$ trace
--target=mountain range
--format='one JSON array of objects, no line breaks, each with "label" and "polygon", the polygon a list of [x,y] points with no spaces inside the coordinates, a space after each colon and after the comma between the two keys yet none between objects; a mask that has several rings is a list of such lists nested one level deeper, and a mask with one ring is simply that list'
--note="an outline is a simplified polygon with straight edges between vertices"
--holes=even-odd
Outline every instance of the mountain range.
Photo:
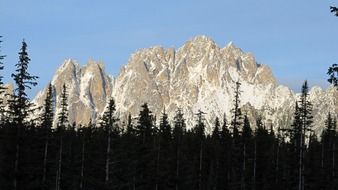
[{"label": "mountain range", "polygon": [[[268,66],[257,62],[253,54],[242,51],[231,42],[221,49],[211,38],[204,36],[197,36],[187,41],[182,47],[176,49],[157,46],[136,51],[129,59],[127,64],[121,68],[119,73],[116,77],[106,74],[103,63],[90,60],[83,67],[73,59],[67,59],[56,72],[51,81],[55,89],[54,96],[56,102],[59,98],[62,86],[65,82],[68,90],[69,118],[70,122],[86,125],[90,120],[96,122],[102,114],[109,99],[113,97],[116,103],[117,115],[124,122],[129,113],[136,119],[143,103],[147,103],[155,116],[159,119],[164,109],[169,115],[172,119],[179,107],[183,112],[188,126],[193,126],[196,122],[196,113],[200,110],[205,112],[205,121],[208,126],[207,130],[211,130],[216,117],[223,119],[224,115],[230,123],[233,106],[235,82],[239,81],[241,93],[240,97],[242,112],[248,115],[253,127],[255,126],[255,118],[261,116],[266,125],[271,125],[276,129],[280,127],[287,127],[291,125],[295,104],[300,95],[295,93],[287,87],[279,84]],[[338,91],[332,87],[324,90],[317,86],[310,88],[309,97],[313,105],[314,126],[316,131],[320,132],[323,128],[325,119],[329,111],[333,113],[338,113]],[[46,88],[37,94],[33,101],[38,106],[42,106],[46,93]],[[59,105],[56,103],[56,115],[59,111]]]}]

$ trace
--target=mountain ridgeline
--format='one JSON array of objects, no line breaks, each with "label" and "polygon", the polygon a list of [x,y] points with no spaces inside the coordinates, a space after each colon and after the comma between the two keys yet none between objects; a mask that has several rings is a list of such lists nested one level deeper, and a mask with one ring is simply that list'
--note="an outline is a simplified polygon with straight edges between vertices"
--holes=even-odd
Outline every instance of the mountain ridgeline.
[{"label": "mountain ridgeline", "polygon": [[[300,94],[296,95],[286,87],[278,86],[269,68],[256,62],[252,55],[243,52],[231,43],[221,50],[211,39],[203,36],[195,38],[176,51],[172,49],[167,50],[157,47],[141,50],[134,54],[116,78],[106,75],[102,64],[91,61],[82,68],[72,60],[67,60],[56,73],[48,87],[37,95],[32,103],[25,91],[37,85],[38,76],[30,74],[29,69],[30,60],[27,49],[27,43],[23,40],[15,72],[11,75],[14,81],[14,86],[5,86],[0,75],[0,189],[27,190],[111,190],[115,189],[126,190],[216,190],[220,189],[237,190],[275,189],[280,190],[336,190],[338,185],[338,177],[337,89],[333,88],[324,91],[317,87],[309,89],[307,81],[303,83]],[[3,64],[4,56],[0,55],[0,71],[4,69]]]},{"label": "mountain ridgeline", "polygon": [[[167,49],[158,46],[139,50],[130,57],[128,64],[122,67],[119,74],[114,78],[105,73],[103,64],[91,60],[82,67],[75,61],[71,59],[65,61],[57,71],[51,81],[55,88],[55,101],[60,95],[62,85],[66,84],[70,92],[68,102],[70,113],[69,117],[70,121],[80,124],[86,124],[91,120],[95,122],[102,114],[109,99],[113,97],[116,102],[117,115],[125,122],[129,113],[135,118],[139,112],[142,103],[147,103],[155,116],[160,116],[161,112],[165,109],[171,119],[179,107],[184,113],[188,127],[194,126],[196,119],[195,115],[199,109],[206,113],[205,118],[209,133],[216,117],[222,118],[224,114],[230,121],[234,95],[235,82],[241,82],[241,102],[240,106],[248,116],[254,128],[256,116],[261,116],[264,122],[276,128],[290,126],[295,105],[299,95],[296,94],[287,87],[278,84],[270,69],[267,65],[259,64],[251,53],[247,53],[238,48],[231,42],[223,48],[218,47],[213,40],[205,36],[197,36],[187,42],[177,50],[171,48]],[[309,93],[309,97],[315,109],[313,110],[315,131],[321,132],[324,126],[324,121],[329,111],[338,113],[338,92],[331,87],[324,91],[319,87],[313,87]],[[33,102],[39,106],[42,105],[47,92],[47,88],[38,93]],[[56,113],[60,110],[57,104]]]}]

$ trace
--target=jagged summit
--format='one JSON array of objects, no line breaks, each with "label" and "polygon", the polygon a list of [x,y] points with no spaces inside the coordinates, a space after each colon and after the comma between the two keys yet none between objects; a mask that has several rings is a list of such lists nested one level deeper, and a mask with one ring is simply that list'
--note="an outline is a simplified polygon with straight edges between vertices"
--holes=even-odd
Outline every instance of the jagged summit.
[{"label": "jagged summit", "polygon": [[[110,98],[112,89],[112,79],[105,73],[103,63],[92,60],[89,60],[88,63],[81,67],[77,62],[71,59],[67,59],[56,72],[51,83],[54,87],[55,93],[55,100],[57,101],[60,96],[63,84],[66,84],[69,95],[68,97],[69,111],[69,121],[84,124],[88,123],[91,118],[94,122],[97,118],[97,113],[101,113],[104,109],[106,102]],[[46,95],[46,87],[34,99],[34,103],[41,106],[43,105],[43,101]],[[56,108],[56,115],[59,110],[59,105],[57,103]]]},{"label": "jagged summit", "polygon": [[[178,108],[182,108],[188,125],[192,127],[195,123],[195,113],[200,109],[207,113],[205,117],[208,126],[212,126],[216,117],[222,118],[225,112],[229,121],[231,116],[230,110],[233,108],[234,82],[239,80],[242,84],[241,105],[243,109],[243,113],[247,113],[251,119],[251,124],[255,124],[254,118],[258,115],[262,116],[265,121],[271,121],[274,126],[289,126],[292,119],[292,114],[297,96],[287,87],[278,85],[268,65],[258,64],[253,54],[244,52],[231,42],[221,49],[211,38],[204,36],[196,36],[177,49],[161,47],[157,46],[136,51],[129,59],[128,63],[123,67],[116,78],[109,77],[104,70],[103,64],[91,60],[81,68],[74,60],[66,60],[54,76],[52,84],[56,87],[56,98],[59,96],[61,85],[66,82],[70,93],[69,103],[70,113],[70,121],[83,124],[87,124],[90,118],[94,121],[98,119],[110,97],[114,97],[118,114],[123,121],[130,112],[135,118],[139,112],[141,104],[148,102],[149,106],[155,115],[159,117],[164,108],[171,118]],[[338,111],[337,92],[329,90],[324,91],[314,88],[310,93],[311,100],[316,107],[314,111],[315,126],[321,126],[329,109]],[[45,91],[43,91],[33,100],[42,106]]]},{"label": "jagged summit", "polygon": [[216,44],[214,40],[211,38],[205,35],[198,35],[194,37],[190,40],[185,43],[190,43],[188,42],[195,44]]}]

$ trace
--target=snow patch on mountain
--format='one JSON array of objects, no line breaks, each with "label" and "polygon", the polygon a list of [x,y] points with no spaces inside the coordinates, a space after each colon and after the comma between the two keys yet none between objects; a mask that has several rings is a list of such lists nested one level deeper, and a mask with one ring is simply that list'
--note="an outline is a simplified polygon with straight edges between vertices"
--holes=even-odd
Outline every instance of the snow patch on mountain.
[{"label": "snow patch on mountain", "polygon": [[[249,114],[251,123],[255,126],[254,117],[261,115],[265,122],[270,122],[276,127],[286,127],[290,126],[295,103],[298,96],[285,86],[278,85],[269,67],[256,61],[252,53],[247,53],[235,46],[233,42],[228,43],[225,47],[221,48],[210,38],[206,36],[198,36],[188,41],[181,47],[176,50],[172,48],[166,49],[159,46],[141,49],[131,55],[127,64],[121,68],[119,75],[115,77],[109,76],[104,72],[103,64],[92,61],[81,67],[73,60],[66,60],[53,77],[52,84],[56,86],[56,97],[60,95],[60,85],[65,82],[70,90],[69,106],[72,113],[70,121],[85,124],[91,118],[96,121],[102,113],[109,98],[114,97],[118,114],[123,121],[130,112],[134,118],[139,114],[141,104],[147,102],[154,115],[159,118],[164,108],[172,119],[178,107],[183,110],[188,126],[194,126],[196,118],[195,114],[199,109],[206,113],[205,118],[208,126],[212,126],[216,117],[222,118],[224,114],[230,121],[233,104],[235,82],[241,81],[241,104],[244,114]],[[322,126],[327,113],[331,110],[338,114],[338,107],[337,92],[331,88],[324,90],[318,87],[313,87],[310,92],[310,99],[314,105],[314,120],[316,126]],[[41,105],[45,91],[41,91],[33,101]]]}]

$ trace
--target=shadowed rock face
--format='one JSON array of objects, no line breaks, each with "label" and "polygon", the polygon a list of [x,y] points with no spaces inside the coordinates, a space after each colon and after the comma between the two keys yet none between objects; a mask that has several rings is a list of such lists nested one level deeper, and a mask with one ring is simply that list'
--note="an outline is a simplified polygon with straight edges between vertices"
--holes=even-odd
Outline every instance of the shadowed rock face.
[{"label": "shadowed rock face", "polygon": [[[159,117],[164,107],[171,118],[179,107],[183,109],[188,125],[192,126],[195,122],[194,114],[200,109],[206,113],[206,121],[209,127],[213,125],[216,116],[222,118],[225,113],[229,121],[231,117],[230,111],[233,107],[234,87],[235,81],[241,81],[241,102],[244,112],[248,114],[254,127],[254,116],[262,115],[264,120],[270,122],[275,126],[284,127],[290,125],[295,102],[298,97],[289,88],[277,85],[276,81],[269,67],[265,65],[258,64],[251,53],[245,53],[231,42],[223,48],[218,47],[213,40],[205,36],[198,36],[186,42],[180,49],[167,49],[160,47],[154,47],[140,50],[133,54],[129,60],[127,65],[123,66],[118,76],[114,80],[104,73],[103,64],[91,61],[81,68],[74,60],[66,60],[56,73],[52,81],[56,91],[55,97],[58,98],[62,84],[66,83],[69,89],[69,95],[70,121],[86,125],[91,117],[94,121],[101,114],[109,98],[113,96],[116,102],[118,115],[124,120],[129,112],[135,117],[139,113],[140,105],[147,102],[155,115]],[[309,94],[315,106],[314,112],[316,125],[323,122],[325,117],[329,110],[337,110],[337,92],[330,88],[326,92],[316,86]],[[45,89],[33,100],[41,106],[45,95]]]}]

